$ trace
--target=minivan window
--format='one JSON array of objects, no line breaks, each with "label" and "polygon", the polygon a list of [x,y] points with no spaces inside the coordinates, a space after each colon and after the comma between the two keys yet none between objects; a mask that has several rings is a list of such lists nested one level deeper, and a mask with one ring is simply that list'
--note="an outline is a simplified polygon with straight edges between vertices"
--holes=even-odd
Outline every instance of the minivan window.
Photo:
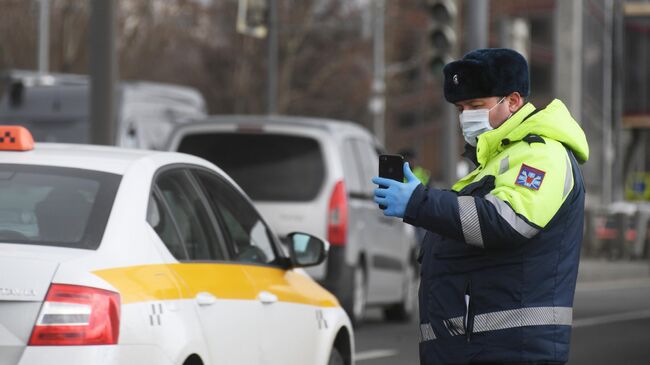
[{"label": "minivan window", "polygon": [[359,175],[360,165],[357,158],[358,154],[353,144],[354,140],[350,139],[346,139],[342,144],[343,149],[342,154],[344,157],[342,160],[344,174],[346,186],[350,194],[361,194],[365,193],[362,188]]},{"label": "minivan window", "polygon": [[378,174],[378,156],[375,149],[368,141],[360,140],[355,140],[355,145],[357,149],[360,166],[359,172],[361,175],[361,187],[362,191],[371,196],[376,186],[372,182],[372,178]]},{"label": "minivan window", "polygon": [[121,178],[120,175],[102,172],[71,168],[32,165],[0,164],[0,242],[43,245],[89,249],[97,249],[101,241]]},{"label": "minivan window", "polygon": [[208,160],[220,167],[237,182],[252,199],[258,201],[310,201],[316,198],[322,186],[325,175],[324,157],[320,146],[315,139],[307,137],[281,134],[225,133],[204,133],[185,136],[180,144],[178,151],[198,156]]}]

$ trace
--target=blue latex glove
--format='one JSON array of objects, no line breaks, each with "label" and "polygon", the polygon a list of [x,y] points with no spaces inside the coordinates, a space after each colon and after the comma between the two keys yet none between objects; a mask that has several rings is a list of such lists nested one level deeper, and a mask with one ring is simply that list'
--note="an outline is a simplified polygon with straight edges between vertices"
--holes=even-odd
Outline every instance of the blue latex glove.
[{"label": "blue latex glove", "polygon": [[405,213],[406,207],[414,190],[421,184],[418,178],[414,175],[409,166],[408,162],[405,162],[403,169],[406,182],[404,183],[390,179],[378,177],[373,177],[372,182],[378,185],[388,187],[386,188],[379,188],[374,190],[374,201],[378,204],[386,206],[384,210],[384,215],[403,218]]}]

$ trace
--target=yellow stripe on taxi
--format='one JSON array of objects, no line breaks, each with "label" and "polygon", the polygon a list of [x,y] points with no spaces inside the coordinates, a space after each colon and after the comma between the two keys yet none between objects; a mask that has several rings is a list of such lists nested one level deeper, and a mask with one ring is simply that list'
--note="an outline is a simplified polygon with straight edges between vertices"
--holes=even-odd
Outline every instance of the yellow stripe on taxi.
[{"label": "yellow stripe on taxi", "polygon": [[124,304],[156,300],[191,299],[201,292],[207,292],[219,299],[254,300],[261,291],[267,291],[277,296],[279,301],[321,307],[338,307],[339,303],[335,297],[303,274],[272,267],[216,263],[180,263],[176,264],[143,265],[100,270],[93,273],[105,280],[119,291]]}]

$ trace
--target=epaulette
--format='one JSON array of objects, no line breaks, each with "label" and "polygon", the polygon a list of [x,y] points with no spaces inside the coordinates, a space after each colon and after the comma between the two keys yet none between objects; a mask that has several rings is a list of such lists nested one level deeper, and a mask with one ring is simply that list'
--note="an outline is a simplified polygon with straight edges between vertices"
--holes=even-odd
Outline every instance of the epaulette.
[{"label": "epaulette", "polygon": [[524,141],[530,144],[535,143],[541,143],[545,144],[545,140],[541,137],[538,135],[532,134],[528,134],[527,136],[522,139]]}]

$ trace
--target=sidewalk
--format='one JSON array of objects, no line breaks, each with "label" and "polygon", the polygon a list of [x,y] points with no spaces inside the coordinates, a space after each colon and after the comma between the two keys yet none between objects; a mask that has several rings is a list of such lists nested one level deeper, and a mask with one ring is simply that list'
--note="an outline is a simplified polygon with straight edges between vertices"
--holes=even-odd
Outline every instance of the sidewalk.
[{"label": "sidewalk", "polygon": [[606,259],[598,258],[582,258],[580,262],[578,278],[578,282],[585,282],[605,281],[629,279],[641,279],[646,278],[650,281],[650,261],[646,260],[638,260],[634,261],[624,260],[611,261]]}]

